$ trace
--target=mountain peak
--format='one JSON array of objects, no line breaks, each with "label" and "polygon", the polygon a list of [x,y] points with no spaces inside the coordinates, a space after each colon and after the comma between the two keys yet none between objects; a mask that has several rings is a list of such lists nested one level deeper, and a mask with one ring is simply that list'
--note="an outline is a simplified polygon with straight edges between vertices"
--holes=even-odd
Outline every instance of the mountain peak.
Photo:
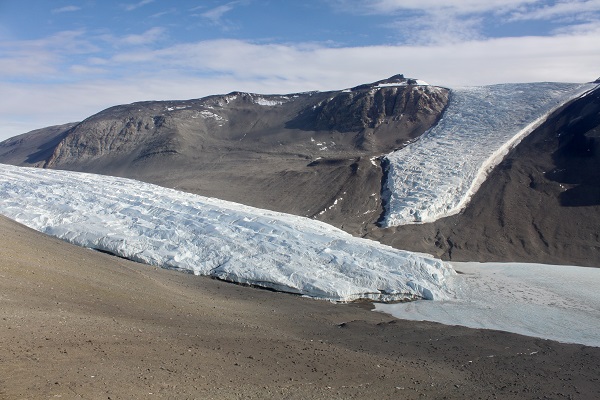
[{"label": "mountain peak", "polygon": [[420,85],[429,85],[425,82],[417,79],[409,78],[405,78],[404,74],[398,74],[392,76],[389,78],[377,81],[369,84],[365,84],[354,87],[351,89],[352,91],[366,89],[397,86]]},{"label": "mountain peak", "polygon": [[403,74],[398,74],[391,76],[392,77],[376,82],[379,83],[398,83],[403,82],[407,80],[404,76]]}]

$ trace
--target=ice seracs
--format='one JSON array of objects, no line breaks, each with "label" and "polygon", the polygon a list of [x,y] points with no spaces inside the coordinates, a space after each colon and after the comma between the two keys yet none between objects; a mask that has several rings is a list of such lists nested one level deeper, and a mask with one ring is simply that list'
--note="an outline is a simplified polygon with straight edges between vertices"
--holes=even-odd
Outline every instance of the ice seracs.
[{"label": "ice seracs", "polygon": [[455,272],[448,264],[428,256],[397,250],[373,241],[357,238],[324,223],[306,218],[258,209],[224,201],[181,192],[131,180],[90,174],[0,165],[0,213],[35,229],[82,246],[111,252],[120,256],[150,264],[212,276],[229,281],[250,284],[335,301],[350,301],[362,298],[384,301],[408,299],[442,299],[451,296],[445,280]]},{"label": "ice seracs", "polygon": [[421,136],[418,140],[402,149],[386,156],[387,172],[386,183],[383,189],[385,209],[385,216],[381,225],[388,226],[430,222],[460,212],[485,179],[489,171],[500,162],[506,153],[543,121],[549,113],[564,103],[589,91],[598,85],[592,84],[546,83],[506,84],[478,87],[457,88],[451,91],[449,104],[438,124]]}]

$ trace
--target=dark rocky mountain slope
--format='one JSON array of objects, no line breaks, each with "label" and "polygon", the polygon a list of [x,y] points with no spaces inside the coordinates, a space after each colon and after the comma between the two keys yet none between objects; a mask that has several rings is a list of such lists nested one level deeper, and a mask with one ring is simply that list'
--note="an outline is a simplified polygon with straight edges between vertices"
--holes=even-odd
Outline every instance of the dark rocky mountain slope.
[{"label": "dark rocky mountain slope", "polygon": [[379,217],[381,170],[375,158],[401,147],[436,123],[447,103],[448,89],[418,85],[415,81],[398,75],[388,79],[342,91],[301,93],[283,96],[234,93],[187,101],[143,102],[109,108],[73,126],[55,127],[11,139],[0,144],[0,162],[18,165],[81,171],[128,177],[182,190],[259,207],[327,220],[354,232],[363,231]]}]

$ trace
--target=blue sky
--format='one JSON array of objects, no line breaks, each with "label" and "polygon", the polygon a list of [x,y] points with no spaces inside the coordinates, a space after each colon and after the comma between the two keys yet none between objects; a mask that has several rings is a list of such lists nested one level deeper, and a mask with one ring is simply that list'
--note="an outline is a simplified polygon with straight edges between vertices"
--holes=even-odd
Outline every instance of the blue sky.
[{"label": "blue sky", "polygon": [[267,93],[339,89],[381,79],[399,73],[443,86],[479,85],[508,82],[557,81],[584,82],[600,77],[600,0],[445,0],[180,0],[0,0],[0,139],[50,125],[80,120],[109,106],[136,101],[196,98],[236,90]]}]

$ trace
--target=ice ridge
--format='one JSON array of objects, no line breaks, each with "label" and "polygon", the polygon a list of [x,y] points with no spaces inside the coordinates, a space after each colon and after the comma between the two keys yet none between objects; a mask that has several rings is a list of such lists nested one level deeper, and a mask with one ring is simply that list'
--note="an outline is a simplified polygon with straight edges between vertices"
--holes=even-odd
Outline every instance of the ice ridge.
[{"label": "ice ridge", "polygon": [[80,173],[0,165],[0,213],[37,230],[82,246],[111,252],[120,256],[150,264],[212,276],[229,281],[254,285],[334,301],[350,301],[362,298],[384,301],[408,299],[444,299],[451,295],[445,279],[455,273],[450,265],[428,256],[394,249],[374,241],[354,237],[325,223],[301,217],[263,210],[225,201],[195,195],[127,179]]},{"label": "ice ridge", "polygon": [[441,120],[418,140],[404,148],[386,156],[387,175],[383,193],[385,213],[381,224],[385,227],[429,222],[458,213],[465,207],[490,172],[514,146],[541,123],[554,110],[568,101],[582,95],[599,86],[595,84],[547,83],[532,83],[528,84],[505,84],[477,87],[458,88],[451,91],[449,104]]}]

